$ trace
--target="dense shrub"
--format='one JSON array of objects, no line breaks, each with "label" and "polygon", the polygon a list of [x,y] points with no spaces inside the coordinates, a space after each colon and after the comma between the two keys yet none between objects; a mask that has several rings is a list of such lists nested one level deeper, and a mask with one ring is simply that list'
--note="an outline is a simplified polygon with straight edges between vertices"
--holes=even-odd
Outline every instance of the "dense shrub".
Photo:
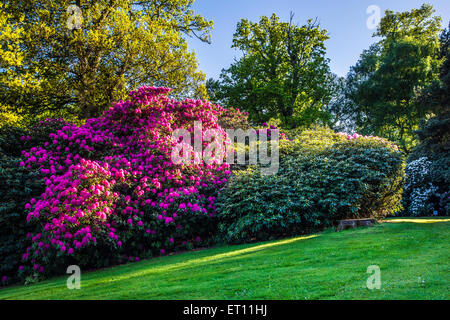
[{"label": "dense shrub", "polygon": [[[22,253],[19,275],[31,281],[54,274],[62,273],[69,264],[78,264],[81,268],[99,267],[166,253],[173,250],[208,244],[215,230],[216,200],[217,190],[223,186],[230,174],[229,164],[207,163],[174,164],[171,159],[172,147],[181,141],[171,136],[174,130],[182,127],[193,133],[193,121],[202,121],[203,130],[216,129],[227,140],[218,119],[227,110],[207,102],[190,99],[178,102],[167,97],[168,88],[143,87],[130,94],[130,99],[116,104],[101,117],[87,120],[83,126],[67,124],[49,134],[43,132],[46,141],[23,149],[19,169],[39,175],[34,181],[40,182],[44,190],[38,195],[26,194],[30,199],[24,206],[26,221],[35,228],[28,239],[28,245]],[[245,115],[235,110],[240,122],[245,121]],[[33,141],[34,137],[24,135],[21,141]],[[201,155],[191,150],[191,154],[195,159]]]},{"label": "dense shrub", "polygon": [[448,196],[450,193],[450,111],[446,111],[422,124],[421,129],[417,132],[420,139],[420,143],[413,151],[408,158],[407,173],[407,178],[404,196],[405,211],[405,215],[422,216],[435,214],[442,215],[449,215],[448,203],[449,201]]},{"label": "dense shrub", "polygon": [[222,128],[227,129],[240,129],[247,130],[250,126],[248,119],[248,112],[243,112],[236,108],[224,108],[218,118],[219,124]]},{"label": "dense shrub", "polygon": [[222,190],[218,199],[219,227],[223,240],[234,243],[262,240],[310,232],[334,224],[338,219],[365,217],[383,217],[400,209],[400,205],[404,166],[402,156],[395,145],[376,137],[363,137],[355,135],[336,134],[326,129],[305,130],[294,141],[280,140],[280,168],[278,174],[269,176],[262,176],[259,168],[254,166],[242,171],[234,173],[226,188]]},{"label": "dense shrub", "polygon": [[[433,184],[433,180],[431,172],[432,162],[426,157],[422,157],[407,164],[405,172],[406,174],[406,181],[404,191],[403,200],[405,208],[405,214],[413,216],[427,216],[438,213],[437,209],[441,200],[440,195],[438,192],[438,187]],[[444,206],[442,211],[445,211],[445,204]]]},{"label": "dense shrub", "polygon": [[41,175],[39,170],[20,166],[21,158],[21,150],[28,148],[33,145],[43,145],[48,138],[48,134],[62,128],[66,123],[60,120],[47,120],[28,130],[10,126],[4,126],[0,128],[0,242],[0,273],[3,284],[14,282],[17,278],[17,274],[22,254],[26,248],[28,242],[27,235],[34,231],[35,225],[26,223],[26,215],[24,208],[28,200],[34,197],[38,197],[44,190],[44,185],[41,180]]}]

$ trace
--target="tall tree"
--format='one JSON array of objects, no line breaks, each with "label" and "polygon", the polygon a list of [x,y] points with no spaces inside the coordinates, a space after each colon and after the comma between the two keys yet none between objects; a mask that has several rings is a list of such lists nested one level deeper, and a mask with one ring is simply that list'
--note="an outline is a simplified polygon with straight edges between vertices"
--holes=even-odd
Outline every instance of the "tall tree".
[{"label": "tall tree", "polygon": [[[114,102],[125,97],[128,91],[142,84],[173,87],[175,96],[190,95],[203,96],[206,92],[203,82],[206,76],[198,70],[198,64],[194,53],[189,52],[184,36],[192,36],[209,42],[211,23],[189,9],[195,0],[79,0],[75,1],[59,0],[34,0],[12,1],[1,0],[0,15],[8,28],[0,31],[0,47],[8,49],[1,52],[0,65],[0,99],[5,112],[6,105],[18,112],[27,115],[70,113],[82,118],[97,116]],[[16,39],[11,38],[15,32]]]},{"label": "tall tree", "polygon": [[279,118],[284,126],[290,127],[307,126],[317,120],[327,121],[329,115],[322,108],[329,101],[330,95],[327,84],[331,79],[327,60],[325,56],[325,50],[324,41],[328,39],[327,31],[320,28],[317,21],[308,20],[307,24],[300,26],[293,24],[293,13],[289,22],[281,22],[279,17],[274,14],[270,17],[263,16],[258,23],[243,19],[239,22],[233,38],[233,47],[242,52],[242,57],[221,73],[219,89],[214,96],[227,106],[237,106],[250,113],[250,121],[261,122],[274,118]]},{"label": "tall tree", "polygon": [[428,119],[421,122],[420,129],[416,131],[420,144],[410,153],[409,161],[416,160],[422,157],[427,157],[431,162],[431,180],[434,186],[437,186],[441,194],[447,193],[447,197],[444,199],[448,204],[448,197],[450,190],[450,23],[448,29],[443,31],[440,38],[441,46],[440,54],[445,60],[441,67],[439,80],[424,90],[418,98],[418,103],[423,105],[426,108],[432,110],[433,116]]},{"label": "tall tree", "polygon": [[348,76],[348,97],[353,101],[356,108],[358,129],[364,133],[380,135],[397,142],[404,152],[409,152],[416,143],[413,131],[417,129],[420,120],[428,114],[431,110],[416,102],[419,92],[437,80],[442,59],[438,56],[439,48],[439,33],[441,29],[441,17],[433,16],[434,10],[431,5],[424,5],[420,8],[407,12],[396,13],[392,11],[386,11],[374,36],[382,37],[380,41],[364,52],[356,65],[352,67]]}]

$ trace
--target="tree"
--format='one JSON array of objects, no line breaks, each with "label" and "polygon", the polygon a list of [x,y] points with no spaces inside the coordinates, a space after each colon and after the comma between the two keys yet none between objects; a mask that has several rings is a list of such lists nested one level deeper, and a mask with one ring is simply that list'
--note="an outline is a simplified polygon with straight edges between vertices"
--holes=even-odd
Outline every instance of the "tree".
[{"label": "tree", "polygon": [[220,83],[219,81],[212,78],[209,78],[206,82],[205,86],[206,88],[207,95],[209,100],[210,101],[217,104],[219,103],[218,93],[220,89]]},{"label": "tree", "polygon": [[307,24],[300,26],[293,24],[293,13],[289,22],[282,22],[274,13],[270,18],[263,15],[260,21],[255,23],[243,18],[238,24],[233,39],[233,47],[242,51],[242,57],[234,62],[228,69],[222,71],[219,87],[215,94],[216,99],[228,106],[237,106],[250,113],[250,120],[254,122],[263,122],[273,118],[279,118],[284,126],[289,127],[307,126],[319,119],[324,122],[328,120],[328,114],[323,110],[323,106],[330,100],[330,94],[327,85],[331,79],[327,60],[325,56],[325,50],[324,41],[328,39],[327,31],[320,28],[317,21],[308,20]]},{"label": "tree", "polygon": [[83,119],[99,115],[114,102],[124,98],[127,92],[143,84],[172,87],[174,96],[193,95],[203,97],[206,93],[203,83],[205,76],[199,71],[195,55],[189,51],[183,36],[192,36],[209,42],[211,23],[189,9],[194,0],[150,0],[146,1],[120,0],[79,0],[75,1],[59,0],[42,0],[10,1],[1,0],[0,23],[8,28],[0,31],[0,43],[2,48],[0,62],[0,97],[3,111],[12,110],[24,115],[70,114]]},{"label": "tree", "polygon": [[440,38],[441,47],[440,56],[446,60],[441,66],[439,80],[436,81],[422,92],[418,99],[418,103],[423,105],[423,107],[432,110],[433,116],[427,120],[421,122],[420,129],[415,132],[419,138],[420,144],[412,151],[408,161],[410,162],[426,156],[431,163],[431,181],[434,186],[438,187],[439,193],[443,194],[447,193],[446,200],[448,204],[448,200],[450,181],[450,84],[450,23],[449,28],[443,31]]},{"label": "tree", "polygon": [[326,110],[330,115],[329,126],[336,131],[338,131],[350,133],[355,131],[355,107],[352,101],[348,97],[348,88],[347,79],[344,77],[340,77],[333,74],[331,83],[329,84],[329,88],[331,92],[331,98],[329,102],[326,106]]},{"label": "tree", "polygon": [[416,143],[414,133],[418,126],[420,120],[428,115],[430,110],[417,102],[418,93],[438,79],[439,67],[442,61],[438,56],[439,46],[440,17],[433,16],[434,10],[431,5],[424,5],[420,8],[407,12],[395,13],[387,10],[374,36],[382,37],[380,41],[364,51],[356,65],[352,67],[348,76],[348,97],[355,105],[356,120],[357,128],[363,133],[383,136],[399,144],[403,151],[408,153]]},{"label": "tree", "polygon": [[450,22],[448,28],[441,33],[440,40],[440,45],[439,58],[444,59],[440,69],[439,78],[428,87],[422,91],[418,99],[419,103],[424,105],[434,113],[432,114],[439,115],[448,112],[450,104]]}]

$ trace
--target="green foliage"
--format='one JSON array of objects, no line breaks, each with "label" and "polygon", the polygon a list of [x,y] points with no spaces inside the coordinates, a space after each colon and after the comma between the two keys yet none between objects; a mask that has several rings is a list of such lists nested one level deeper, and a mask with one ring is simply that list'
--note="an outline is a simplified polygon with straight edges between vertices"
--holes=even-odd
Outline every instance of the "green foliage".
[{"label": "green foliage", "polygon": [[433,111],[434,116],[421,122],[420,129],[415,132],[419,139],[420,143],[411,153],[408,159],[409,165],[420,159],[426,158],[429,164],[427,170],[427,179],[417,181],[413,181],[413,177],[409,178],[407,183],[412,186],[405,193],[405,199],[408,204],[413,203],[417,197],[416,194],[426,194],[425,190],[433,190],[432,195],[425,197],[426,206],[431,210],[426,210],[421,213],[416,210],[409,210],[409,214],[431,214],[434,208],[440,215],[449,215],[449,205],[448,196],[450,192],[450,99],[449,95],[450,89],[450,29],[446,29],[442,34],[440,38],[441,46],[441,55],[445,60],[441,67],[440,75],[440,79],[423,91],[418,101],[423,107]]},{"label": "green foliage", "polygon": [[442,61],[438,55],[439,45],[440,17],[433,16],[434,11],[432,5],[424,5],[419,9],[414,9],[409,12],[394,13],[388,10],[381,20],[378,30],[373,36],[381,37],[380,41],[364,52],[356,65],[352,67],[348,77],[348,96],[354,103],[354,115],[358,130],[365,134],[373,134],[385,137],[397,143],[403,151],[409,152],[416,143],[413,131],[418,128],[419,120],[425,117],[431,111],[417,102],[418,92],[432,83],[437,79],[440,65]]},{"label": "green foliage", "polygon": [[350,140],[327,129],[304,130],[294,141],[280,140],[280,168],[277,175],[263,176],[257,166],[235,173],[227,186],[221,193],[218,200],[219,229],[224,240],[233,243],[264,240],[298,234],[308,233],[334,224],[337,220],[346,218],[373,217],[379,218],[399,211],[404,170],[403,157],[392,144],[379,138],[365,137]]},{"label": "green foliage", "polygon": [[[36,231],[34,224],[27,224],[26,220],[25,205],[29,202],[31,198],[37,198],[44,192],[45,186],[42,181],[40,171],[20,166],[21,159],[21,150],[28,149],[32,146],[42,146],[48,139],[48,134],[62,128],[65,123],[61,121],[48,121],[28,130],[9,126],[4,126],[0,128],[0,237],[0,274],[3,276],[8,276],[8,283],[14,282],[16,279],[17,272],[21,258],[29,241],[26,234]],[[22,137],[29,137],[30,134],[34,138],[24,139]]]},{"label": "green foliage", "polygon": [[236,129],[234,130],[240,129],[247,130],[250,126],[248,120],[248,112],[242,112],[236,108],[225,108],[218,118],[220,126],[225,129]]},{"label": "green foliage", "polygon": [[431,162],[430,171],[432,183],[437,187],[438,187],[439,193],[449,192],[450,180],[450,112],[446,111],[441,114],[429,119],[427,122],[423,122],[421,129],[417,132],[419,137],[420,143],[412,152],[408,160],[410,162],[418,159],[422,157],[427,157]]},{"label": "green foliage", "polygon": [[283,22],[274,14],[270,17],[263,16],[258,23],[243,19],[239,22],[233,40],[233,47],[242,51],[243,57],[237,61],[221,74],[220,82],[208,81],[208,87],[213,99],[217,100],[227,106],[239,106],[250,113],[250,121],[259,124],[273,118],[280,118],[283,126],[288,127],[308,126],[316,121],[327,122],[329,115],[322,108],[330,99],[330,92],[328,84],[331,80],[331,76],[325,54],[325,48],[324,43],[328,38],[326,30],[320,28],[316,21],[308,20],[307,24],[298,27],[292,23],[293,14],[289,22]]},{"label": "green foliage", "polygon": [[355,109],[354,103],[349,97],[349,92],[348,79],[344,77],[333,76],[331,81],[329,85],[331,92],[331,99],[327,105],[326,104],[326,109],[330,116],[329,122],[329,126],[336,131],[349,132],[354,132],[356,128],[355,125],[354,113]]},{"label": "green foliage", "polygon": [[183,36],[195,36],[204,41],[208,41],[212,22],[193,12],[190,8],[194,0],[151,0],[135,2],[130,0],[108,1],[75,1],[81,11],[81,27],[68,29],[75,14],[67,10],[74,1],[60,0],[28,0],[16,2],[0,1],[0,96],[1,106],[0,113],[11,112],[24,116],[24,121],[32,122],[36,118],[77,116],[82,119],[98,116],[114,102],[124,98],[130,90],[145,84],[171,87],[175,96],[205,96],[206,92],[203,83],[205,76],[199,71],[195,54],[189,51]]},{"label": "green foliage", "polygon": [[405,172],[406,174],[406,181],[403,196],[403,201],[405,209],[404,215],[417,216],[429,216],[436,212],[436,206],[435,205],[438,201],[436,191],[437,193],[437,188],[433,184],[431,177],[430,170],[431,162],[426,157],[422,157],[407,164]]},{"label": "green foliage", "polygon": [[0,185],[0,274],[9,276],[9,281],[14,282],[21,259],[21,255],[25,252],[26,246],[29,242],[26,235],[30,232],[34,231],[32,226],[26,224],[26,215],[24,212],[24,207],[28,200],[34,197],[38,197],[44,190],[43,186],[39,178],[39,172],[35,171],[31,171],[19,166],[20,159],[0,153],[0,178],[2,182]]}]

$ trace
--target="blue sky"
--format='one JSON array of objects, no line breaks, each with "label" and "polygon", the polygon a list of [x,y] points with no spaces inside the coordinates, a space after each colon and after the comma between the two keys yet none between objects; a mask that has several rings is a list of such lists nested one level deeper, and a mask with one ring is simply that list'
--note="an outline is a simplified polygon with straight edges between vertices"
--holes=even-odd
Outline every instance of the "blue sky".
[{"label": "blue sky", "polygon": [[322,27],[328,30],[330,39],[326,41],[327,55],[330,60],[331,71],[341,76],[346,75],[350,67],[355,64],[363,50],[367,48],[377,40],[371,36],[375,30],[370,30],[366,24],[370,14],[366,13],[368,7],[372,5],[378,6],[383,14],[386,9],[397,11],[404,11],[419,7],[425,2],[433,5],[436,10],[436,14],[443,18],[443,26],[447,26],[450,19],[450,0],[419,1],[414,0],[288,0],[196,0],[193,6],[193,10],[214,22],[214,28],[212,32],[212,44],[203,43],[196,39],[188,39],[189,49],[194,50],[200,63],[200,69],[209,77],[217,78],[223,68],[227,68],[233,62],[235,57],[239,57],[239,52],[231,48],[233,35],[235,31],[237,22],[243,17],[257,22],[262,15],[270,16],[274,11],[282,20],[287,21],[291,11],[295,13],[294,22],[304,24],[308,18],[318,18]]}]

